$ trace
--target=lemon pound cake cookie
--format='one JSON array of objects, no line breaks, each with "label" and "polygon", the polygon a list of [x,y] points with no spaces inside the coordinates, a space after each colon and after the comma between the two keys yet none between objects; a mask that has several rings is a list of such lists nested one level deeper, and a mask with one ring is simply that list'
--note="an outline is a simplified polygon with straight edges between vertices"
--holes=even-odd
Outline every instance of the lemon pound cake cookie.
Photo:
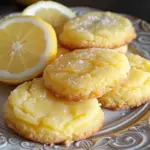
[{"label": "lemon pound cake cookie", "polygon": [[119,86],[106,94],[103,97],[99,98],[99,102],[102,103],[102,106],[108,108],[116,110],[117,109],[121,109],[132,108],[140,105],[149,101],[150,101],[150,62],[147,60],[137,55],[131,54],[127,54],[131,67],[130,74],[129,72],[128,79],[123,85]]},{"label": "lemon pound cake cookie", "polygon": [[125,80],[130,69],[130,66],[127,58],[124,54],[113,51],[114,50],[96,48],[93,48],[89,49],[84,49],[76,50],[61,57],[55,60],[52,64],[48,65],[44,71],[44,76],[45,86],[49,89],[58,97],[63,97],[69,100],[77,101],[94,98],[100,97],[102,96],[109,91],[119,83]]},{"label": "lemon pound cake cookie", "polygon": [[114,13],[108,12],[91,12],[84,15],[79,16],[73,19],[66,23],[61,34],[60,33],[59,39],[61,44],[70,49],[87,48],[91,48],[95,47],[100,48],[110,48],[112,49],[120,47],[126,45],[133,40],[136,36],[136,34],[131,22],[126,18],[120,15]]},{"label": "lemon pound cake cookie", "polygon": [[47,144],[64,143],[70,143],[77,140],[84,139],[90,136],[94,133],[98,131],[103,124],[104,119],[104,115],[98,103],[97,99],[83,101],[78,103],[64,100],[66,99],[61,100],[51,95],[51,93],[44,87],[43,78],[35,79],[33,81],[27,82],[19,86],[12,92],[7,101],[4,108],[4,120],[8,127],[12,129],[17,133],[28,139],[33,141]]}]

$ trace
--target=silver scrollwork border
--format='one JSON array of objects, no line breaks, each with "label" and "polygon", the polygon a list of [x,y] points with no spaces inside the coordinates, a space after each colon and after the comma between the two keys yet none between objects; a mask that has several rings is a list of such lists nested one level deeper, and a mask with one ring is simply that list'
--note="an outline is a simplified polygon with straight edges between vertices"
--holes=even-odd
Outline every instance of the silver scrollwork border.
[{"label": "silver scrollwork border", "polygon": [[[123,131],[119,133],[112,133],[112,134],[101,137],[95,137],[85,140],[79,141],[75,143],[72,145],[65,146],[55,145],[43,145],[36,143],[31,142],[29,141],[25,141],[17,136],[15,137],[14,138],[14,133],[9,135],[5,134],[6,132],[10,132],[10,130],[5,127],[6,126],[0,124],[0,149],[8,147],[9,150],[11,146],[12,147],[17,147],[13,149],[16,150],[22,150],[26,149],[31,150],[57,150],[55,149],[62,150],[116,150],[114,149],[123,150],[148,150],[150,149],[150,112],[148,112],[149,114],[145,119]],[[133,41],[130,45],[131,49],[132,48],[138,53],[148,59],[150,59],[150,25],[146,22],[137,18],[126,15],[124,15],[130,19],[135,27],[137,34],[137,39]],[[74,12],[78,15],[91,11],[96,11],[96,9],[85,7],[79,7],[75,8],[72,8]]]}]

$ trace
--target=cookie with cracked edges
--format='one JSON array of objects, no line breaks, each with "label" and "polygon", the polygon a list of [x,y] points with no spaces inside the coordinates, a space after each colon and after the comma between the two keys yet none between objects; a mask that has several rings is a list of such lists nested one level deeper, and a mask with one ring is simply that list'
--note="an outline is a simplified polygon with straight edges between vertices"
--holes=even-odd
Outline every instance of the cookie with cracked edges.
[{"label": "cookie with cracked edges", "polygon": [[89,12],[89,13],[79,16],[67,22],[64,27],[62,32],[59,37],[60,42],[63,46],[73,50],[73,49],[90,48],[96,47],[97,48],[109,48],[113,49],[126,45],[136,38],[136,34],[133,26],[130,20],[118,14],[110,12]]},{"label": "cookie with cracked edges", "polygon": [[104,120],[104,114],[99,105],[97,99],[87,100],[79,103],[68,101],[65,99],[59,99],[55,97],[44,87],[44,83],[42,78],[38,78],[18,86],[16,89],[12,91],[4,107],[4,121],[7,125],[10,128],[25,138],[33,141],[42,143],[47,144],[64,143],[71,143],[75,141],[87,138],[99,130],[103,124]]},{"label": "cookie with cracked edges", "polygon": [[138,55],[132,54],[133,53],[128,53],[127,56],[129,60],[131,67],[131,69],[129,73],[127,81],[122,85],[115,88],[111,91],[104,95],[103,97],[99,98],[99,102],[102,103],[102,107],[103,107],[115,110],[132,108],[135,107],[139,106],[145,103],[150,101],[150,61]]},{"label": "cookie with cracked edges", "polygon": [[103,96],[103,95],[111,90],[118,84],[122,83],[127,78],[127,74],[130,70],[130,66],[127,58],[126,55],[109,49],[92,48],[92,49],[79,49],[65,55],[56,59],[52,64],[48,65],[44,71],[44,76],[43,74],[45,85],[55,96],[60,97],[66,98],[68,100],[76,101],[80,101],[88,99],[97,98]]}]

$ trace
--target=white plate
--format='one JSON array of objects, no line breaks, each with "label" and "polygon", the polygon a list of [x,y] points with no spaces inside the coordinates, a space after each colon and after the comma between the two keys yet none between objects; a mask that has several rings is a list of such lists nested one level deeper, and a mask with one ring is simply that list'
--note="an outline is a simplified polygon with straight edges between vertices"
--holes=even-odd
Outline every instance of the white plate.
[{"label": "white plate", "polygon": [[[0,148],[4,150],[23,150],[27,149],[32,150],[56,150],[54,149],[61,150],[117,150],[115,149],[122,150],[150,150],[150,112],[149,107],[150,109],[150,104],[146,104],[140,107],[134,109],[118,111],[114,111],[104,110],[105,116],[105,123],[102,129],[97,133],[90,138],[86,140],[79,141],[73,144],[68,146],[52,145],[51,146],[47,145],[42,145],[28,141],[20,137],[14,133],[4,125],[2,116],[3,105],[11,91],[16,87],[12,86],[9,86],[5,84],[0,84]],[[150,60],[150,25],[144,21],[130,16],[126,16],[130,18],[137,31],[137,39],[132,42],[129,49],[140,54]],[[91,11],[96,10],[92,8],[82,7],[71,8],[79,15]]]}]

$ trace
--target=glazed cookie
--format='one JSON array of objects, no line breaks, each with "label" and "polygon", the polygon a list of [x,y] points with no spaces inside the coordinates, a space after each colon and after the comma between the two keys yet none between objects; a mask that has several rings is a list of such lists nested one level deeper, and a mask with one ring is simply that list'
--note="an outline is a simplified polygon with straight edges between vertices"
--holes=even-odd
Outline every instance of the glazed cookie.
[{"label": "glazed cookie", "polygon": [[150,101],[150,62],[147,60],[137,55],[132,54],[128,53],[127,56],[129,60],[131,67],[130,74],[129,72],[128,79],[123,85],[119,86],[106,94],[103,97],[99,98],[99,102],[102,103],[102,106],[107,108],[114,109],[114,110],[121,109],[132,108],[138,106],[147,102]]},{"label": "glazed cookie", "polygon": [[108,12],[91,12],[84,15],[79,16],[73,19],[66,23],[61,34],[60,33],[59,39],[61,44],[70,49],[87,48],[91,48],[95,47],[100,48],[110,48],[112,49],[120,47],[126,45],[134,39],[136,38],[136,34],[131,22],[126,18],[120,15],[114,13]]},{"label": "glazed cookie", "polygon": [[104,119],[104,115],[98,103],[97,99],[83,101],[78,103],[65,100],[65,99],[61,100],[51,95],[51,93],[44,87],[43,78],[35,79],[33,81],[27,82],[19,86],[12,92],[7,101],[4,108],[4,120],[8,127],[12,129],[17,133],[26,138],[33,141],[42,143],[46,144],[65,143],[71,143],[75,141],[87,138],[94,133],[98,131],[103,124]]},{"label": "glazed cookie", "polygon": [[61,57],[55,60],[52,64],[48,65],[44,71],[44,76],[45,86],[51,91],[58,97],[63,97],[69,100],[78,101],[100,97],[102,96],[109,91],[119,83],[125,80],[130,69],[130,66],[127,58],[124,54],[120,53],[114,51],[109,49],[92,48],[90,49],[84,49],[76,50]]}]

